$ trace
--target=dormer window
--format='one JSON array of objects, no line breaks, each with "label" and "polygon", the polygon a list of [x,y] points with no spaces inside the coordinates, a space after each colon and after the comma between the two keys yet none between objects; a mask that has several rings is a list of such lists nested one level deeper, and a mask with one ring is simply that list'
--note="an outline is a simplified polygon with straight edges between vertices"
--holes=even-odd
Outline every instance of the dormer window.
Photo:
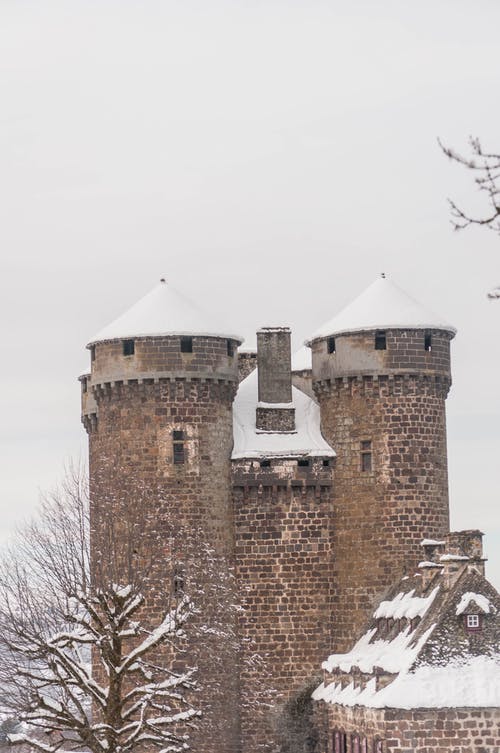
[{"label": "dormer window", "polygon": [[375,338],[375,349],[378,350],[384,350],[387,348],[386,337],[386,332],[384,331],[376,331]]},{"label": "dormer window", "polygon": [[134,355],[135,351],[135,341],[132,339],[128,339],[123,341],[122,346],[123,344],[123,355],[126,356],[130,356]]},{"label": "dormer window", "polygon": [[482,626],[481,621],[481,615],[477,614],[466,614],[465,617],[465,627],[468,632],[479,632]]},{"label": "dormer window", "polygon": [[191,337],[181,337],[180,340],[180,349],[182,353],[192,353],[193,351],[193,338]]}]

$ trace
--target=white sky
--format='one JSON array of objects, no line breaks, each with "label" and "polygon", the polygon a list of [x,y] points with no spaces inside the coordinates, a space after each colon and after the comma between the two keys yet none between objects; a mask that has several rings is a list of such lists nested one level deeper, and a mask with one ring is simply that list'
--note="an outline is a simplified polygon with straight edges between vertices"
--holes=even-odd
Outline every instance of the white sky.
[{"label": "white sky", "polygon": [[296,345],[384,271],[421,302],[438,311],[460,330],[453,347],[454,385],[448,405],[452,527],[485,530],[490,578],[500,587],[500,525],[498,506],[500,304],[487,301],[485,292],[500,279],[500,238],[481,229],[452,233],[445,199],[449,195],[470,209],[480,207],[470,174],[443,158],[435,139],[463,148],[469,134],[482,136],[485,147],[500,151],[499,51],[500,5],[497,0],[338,2],[303,1],[75,0],[61,2],[2,0],[0,8],[0,207],[2,365],[0,475],[1,537],[36,505],[39,490],[57,483],[65,459],[86,452],[86,439],[79,422],[79,389],[75,377],[89,363],[83,347],[89,337],[167,275],[174,285],[249,338],[257,327],[286,323],[293,327]]}]

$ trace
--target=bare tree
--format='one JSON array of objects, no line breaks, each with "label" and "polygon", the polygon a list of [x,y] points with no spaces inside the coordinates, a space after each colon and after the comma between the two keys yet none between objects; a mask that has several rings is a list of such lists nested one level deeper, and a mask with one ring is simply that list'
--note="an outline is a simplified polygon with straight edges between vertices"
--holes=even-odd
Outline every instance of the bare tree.
[{"label": "bare tree", "polygon": [[[204,556],[200,556],[199,541],[193,561],[205,563],[212,560],[217,583],[213,588],[204,571],[204,588],[213,611],[207,615],[194,579],[191,592],[184,571],[186,563],[165,561],[166,573],[170,567],[170,586],[162,619],[152,625],[146,606],[148,569],[129,565],[134,549],[129,541],[124,542],[128,561],[127,582],[114,579],[118,574],[90,569],[91,550],[87,487],[85,475],[73,469],[60,490],[44,500],[40,518],[19,533],[0,564],[0,706],[4,714],[22,722],[22,730],[8,736],[11,744],[29,744],[38,750],[53,753],[61,748],[83,749],[98,753],[129,753],[145,747],[175,753],[189,749],[189,730],[201,714],[194,700],[197,687],[196,669],[197,657],[187,653],[201,641],[188,642],[191,625],[207,641],[216,645],[237,639],[230,626],[238,619],[227,619],[227,610],[238,610],[231,576],[205,544]],[[190,552],[184,541],[183,552],[189,560]]]},{"label": "bare tree", "polygon": [[[471,154],[467,158],[454,149],[446,146],[439,140],[439,144],[445,155],[450,159],[462,165],[473,172],[475,176],[474,180],[480,192],[486,196],[489,209],[481,216],[473,216],[458,206],[455,201],[448,199],[451,209],[452,223],[455,230],[460,230],[472,225],[482,226],[500,234],[500,154],[487,152],[483,149],[479,138],[469,137],[469,145]],[[488,293],[488,297],[492,299],[500,298],[500,285],[496,287]]]}]

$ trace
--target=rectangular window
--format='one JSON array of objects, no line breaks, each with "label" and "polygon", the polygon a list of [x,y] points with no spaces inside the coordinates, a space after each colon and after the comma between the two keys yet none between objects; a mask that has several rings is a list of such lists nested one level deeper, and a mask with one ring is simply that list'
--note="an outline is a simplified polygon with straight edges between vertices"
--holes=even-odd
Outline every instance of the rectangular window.
[{"label": "rectangular window", "polygon": [[229,357],[233,357],[235,349],[234,348],[234,343],[230,340],[229,339],[226,341],[227,349],[227,354]]},{"label": "rectangular window", "polygon": [[184,432],[180,430],[173,430],[173,460],[174,464],[183,464],[185,461],[184,436]]},{"label": "rectangular window", "polygon": [[332,354],[336,352],[335,339],[334,337],[330,337],[329,339],[328,337],[328,354]]},{"label": "rectangular window", "polygon": [[193,351],[193,338],[191,337],[181,337],[180,344],[180,349],[182,353],[192,353]]},{"label": "rectangular window", "polygon": [[125,356],[129,356],[134,355],[135,349],[135,343],[133,339],[127,339],[129,340],[124,340],[122,344],[123,346],[123,355]]},{"label": "rectangular window", "polygon": [[271,466],[271,464],[270,460],[265,459],[260,461],[260,467],[262,468]]},{"label": "rectangular window", "polygon": [[361,448],[361,472],[372,472],[372,445],[371,440],[364,440],[360,442]]},{"label": "rectangular window", "polygon": [[178,596],[184,592],[185,582],[185,575],[184,568],[180,565],[176,565],[174,568],[172,580],[172,590],[174,595]]},{"label": "rectangular window", "polygon": [[478,614],[468,614],[470,615],[466,615],[466,627],[469,629],[478,629],[480,626],[480,619]]},{"label": "rectangular window", "polygon": [[94,344],[90,349],[91,355],[91,362],[95,361],[96,355],[96,348]]},{"label": "rectangular window", "polygon": [[386,343],[386,332],[384,331],[377,331],[375,335],[375,349],[378,350],[385,350],[387,346]]},{"label": "rectangular window", "polygon": [[82,393],[86,393],[87,391],[87,380],[88,379],[84,378],[82,380]]},{"label": "rectangular window", "polygon": [[298,467],[309,467],[310,463],[308,459],[299,459],[297,462]]},{"label": "rectangular window", "polygon": [[432,349],[432,338],[430,333],[426,333],[424,339],[424,345],[425,351],[430,352]]},{"label": "rectangular window", "polygon": [[328,459],[324,459],[323,462],[323,467],[329,467],[330,465],[330,460]]}]

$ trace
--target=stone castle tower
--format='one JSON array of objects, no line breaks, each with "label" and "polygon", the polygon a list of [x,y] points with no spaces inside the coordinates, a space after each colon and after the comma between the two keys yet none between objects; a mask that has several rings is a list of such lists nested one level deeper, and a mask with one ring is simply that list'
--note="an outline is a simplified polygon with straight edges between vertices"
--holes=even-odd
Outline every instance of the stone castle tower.
[{"label": "stone castle tower", "polygon": [[[313,749],[314,733],[309,716],[309,695],[321,662],[333,646],[341,651],[387,586],[418,560],[418,543],[428,535],[439,537],[448,531],[447,463],[444,401],[450,385],[449,343],[455,331],[383,277],[350,306],[311,337],[312,373],[306,361],[292,374],[289,329],[269,327],[259,330],[257,355],[236,352],[242,340],[226,326],[216,325],[162,281],[154,290],[90,341],[91,372],[82,378],[83,420],[89,435],[91,504],[95,542],[102,515],[116,517],[118,539],[135,526],[141,529],[141,549],[133,555],[153,562],[147,604],[152,619],[159,617],[172,583],[165,575],[165,541],[172,537],[172,515],[196,536],[210,540],[220,555],[235,565],[244,610],[239,625],[241,649],[218,663],[216,681],[223,691],[206,711],[202,744],[193,739],[193,749],[205,753],[301,752]],[[140,493],[142,503],[131,511],[126,501]],[[102,556],[103,543],[95,547],[95,567]],[[271,702],[271,710],[259,715],[256,710]],[[238,366],[246,375],[238,389]]]}]

